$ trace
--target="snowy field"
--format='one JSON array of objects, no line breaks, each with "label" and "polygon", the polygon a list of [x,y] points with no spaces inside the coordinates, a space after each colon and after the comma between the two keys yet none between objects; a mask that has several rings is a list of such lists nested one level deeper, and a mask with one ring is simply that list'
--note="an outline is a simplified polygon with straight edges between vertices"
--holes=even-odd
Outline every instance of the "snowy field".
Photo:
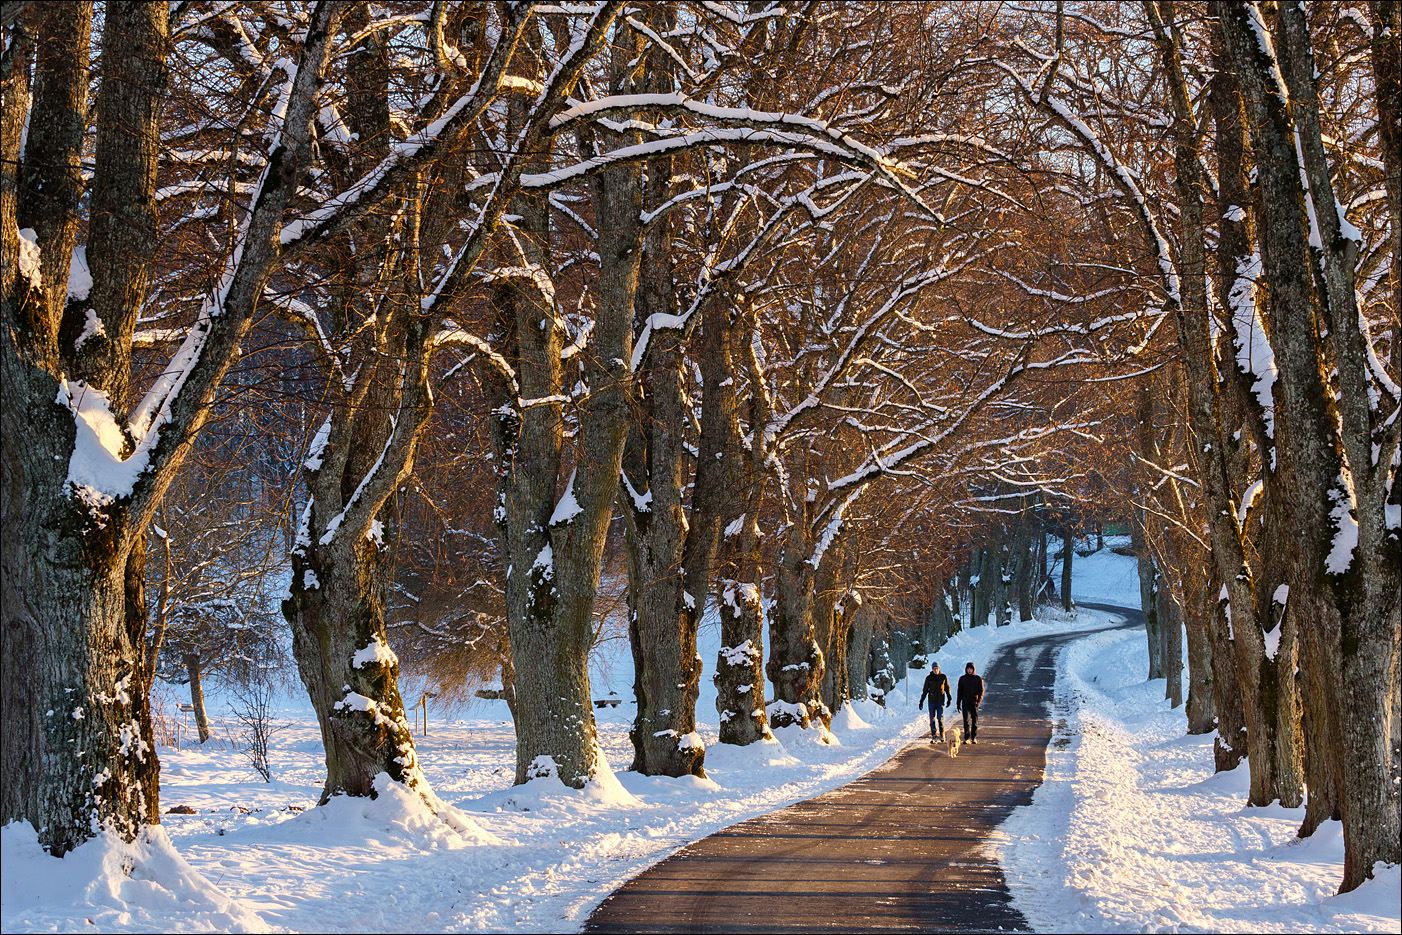
[{"label": "snowy field", "polygon": [[[628,773],[630,703],[598,711],[601,744],[616,773],[578,792],[546,778],[513,788],[514,740],[504,702],[481,702],[448,718],[430,708],[429,734],[418,741],[421,761],[436,793],[457,809],[452,829],[394,790],[373,802],[340,800],[318,809],[322,751],[312,715],[300,699],[287,699],[271,757],[275,781],[264,784],[229,745],[162,750],[162,811],[181,806],[192,814],[165,814],[162,827],[134,846],[98,838],[59,863],[42,855],[28,826],[12,825],[0,832],[3,890],[0,926],[5,931],[572,931],[620,883],[693,840],[739,821],[827,791],[870,771],[924,731],[924,717],[913,707],[925,669],[892,692],[888,710],[865,701],[839,714],[827,744],[814,731],[780,730],[778,742],[744,748],[708,747],[707,780],[651,778]],[[1048,779],[1031,806],[1014,814],[999,842],[1019,906],[1038,929],[1077,931],[1303,930],[1398,930],[1398,870],[1344,900],[1329,899],[1343,856],[1335,826],[1304,845],[1288,844],[1299,816],[1277,809],[1243,811],[1245,771],[1212,778],[1210,740],[1182,738],[1182,717],[1160,701],[1164,682],[1147,683],[1141,630],[1088,637],[1067,649],[1055,715],[1063,721],[1049,760]],[[1001,643],[1042,633],[1106,626],[1107,615],[1086,611],[1076,618],[966,631],[933,657],[949,672],[972,660],[983,670]],[[1077,562],[1075,593],[1086,600],[1137,603],[1132,560],[1106,551]],[[616,640],[593,664],[595,695],[631,696],[631,660],[625,643]],[[710,679],[719,633],[712,622],[703,627],[701,652],[708,669],[698,710],[703,738],[713,745],[718,730]]]}]

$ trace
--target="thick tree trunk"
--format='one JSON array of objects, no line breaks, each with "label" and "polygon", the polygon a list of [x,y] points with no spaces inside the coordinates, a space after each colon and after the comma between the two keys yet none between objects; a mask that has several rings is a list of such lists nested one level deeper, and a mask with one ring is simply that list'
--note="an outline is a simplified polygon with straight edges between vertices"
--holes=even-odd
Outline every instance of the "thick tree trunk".
[{"label": "thick tree trunk", "polygon": [[854,613],[852,624],[848,631],[848,640],[846,653],[847,667],[848,696],[853,699],[864,700],[869,697],[868,684],[871,672],[871,650],[873,631],[871,614],[868,608],[864,605]]},{"label": "thick tree trunk", "polygon": [[825,727],[831,716],[818,695],[826,662],[817,642],[814,620],[815,587],[813,570],[806,560],[808,550],[802,540],[786,545],[776,576],[776,593],[775,612],[769,627],[770,653],[765,672],[773,685],[775,698],[769,709],[769,719],[772,727],[785,727],[797,724],[805,728],[812,726],[815,719]]},{"label": "thick tree trunk", "polygon": [[763,609],[759,590],[755,586],[724,579],[720,584],[720,608],[721,642],[714,679],[717,689],[716,705],[720,722],[719,742],[743,746],[771,737],[765,712],[762,639]]},{"label": "thick tree trunk", "polygon": [[1031,518],[1029,512],[1025,510],[1020,522],[1018,534],[1014,541],[1014,587],[1017,597],[1019,621],[1029,621],[1034,619],[1034,578],[1035,558],[1032,538],[1030,534]]},{"label": "thick tree trunk", "polygon": [[1219,587],[1222,597],[1213,600],[1208,623],[1212,647],[1211,653],[1215,707],[1217,714],[1217,734],[1214,744],[1215,771],[1226,771],[1236,768],[1247,755],[1249,748],[1246,719],[1237,674],[1237,653],[1230,630],[1225,588],[1221,588],[1215,576],[1212,584]]},{"label": "thick tree trunk", "polygon": [[323,804],[336,795],[376,797],[375,780],[382,773],[418,792],[430,805],[435,803],[419,768],[412,733],[397,684],[398,661],[386,642],[385,606],[389,583],[387,531],[375,540],[362,534],[339,535],[323,545],[305,530],[322,530],[328,520],[312,504],[308,509],[300,551],[293,552],[293,582],[282,609],[292,631],[294,656],[321,730],[327,772],[321,798]]},{"label": "thick tree trunk", "polygon": [[[593,610],[630,419],[632,328],[642,242],[640,172],[635,166],[603,172],[591,181],[599,232],[600,273],[593,349],[583,365],[589,394],[580,401],[575,467],[556,505],[563,428],[560,404],[554,401],[499,415],[494,429],[499,491],[498,521],[507,569],[506,606],[517,692],[517,783],[552,774],[571,787],[581,788],[600,772],[601,759],[589,686],[588,656],[593,640]],[[557,400],[562,394],[561,335],[552,313],[533,300],[516,302],[511,313],[519,357],[519,391],[507,399]],[[528,208],[539,213],[535,228],[545,230],[543,205],[536,199]]]},{"label": "thick tree trunk", "polygon": [[824,672],[820,686],[820,698],[824,706],[831,712],[838,712],[849,699],[847,650],[853,614],[859,612],[861,597],[849,592],[828,609],[825,604],[819,607],[831,618],[823,644],[827,647],[824,653]]},{"label": "thick tree trunk", "polygon": [[[720,580],[722,642],[717,661],[717,709],[721,716],[720,742],[743,745],[771,737],[765,700],[764,654],[763,635],[765,621],[760,586],[760,535],[758,520],[763,503],[767,450],[762,431],[752,431],[742,486],[745,497],[741,519],[736,578]],[[734,364],[734,353],[741,354],[750,381],[762,382],[761,367],[749,337],[754,324],[743,305],[735,307],[725,347],[731,353],[713,359]],[[725,418],[732,427],[732,442],[739,460],[739,433],[733,394],[733,373],[715,374],[725,378],[713,385],[707,371],[703,370],[706,386],[728,394],[732,408]],[[767,425],[770,417],[764,393],[754,392],[749,397],[749,418],[751,426]],[[705,321],[709,338],[712,319]]]},{"label": "thick tree trunk", "polygon": [[[1209,590],[1210,585],[1203,574],[1189,569],[1183,576],[1186,603],[1185,624],[1188,648],[1188,691],[1186,711],[1189,735],[1209,734],[1213,731],[1217,718],[1215,699],[1215,673],[1211,632],[1212,595]],[[1210,556],[1203,555],[1210,562]]]},{"label": "thick tree trunk", "polygon": [[630,734],[634,749],[633,769],[647,775],[703,775],[704,746],[696,732],[695,709],[701,666],[696,650],[697,625],[706,592],[694,596],[686,590],[683,561],[688,526],[683,499],[685,453],[681,433],[686,424],[681,349],[675,337],[658,335],[646,375],[645,424],[634,427],[625,453],[623,481],[619,499],[626,522],[625,549],[628,572],[629,635],[634,654],[637,713]]},{"label": "thick tree trunk", "polygon": [[910,657],[910,643],[909,634],[902,630],[893,628],[888,632],[887,641],[888,650],[894,681],[893,687],[908,677]]},{"label": "thick tree trunk", "polygon": [[[1282,602],[1283,621],[1279,625],[1281,681],[1293,680],[1294,630],[1301,632],[1301,667],[1309,696],[1330,679],[1343,690],[1340,703],[1309,717],[1311,757],[1320,750],[1336,768],[1335,791],[1344,826],[1345,866],[1342,890],[1352,889],[1368,876],[1376,860],[1399,860],[1398,793],[1390,772],[1390,681],[1398,646],[1397,550],[1384,518],[1384,501],[1397,493],[1386,472],[1397,443],[1396,424],[1383,429],[1382,417],[1369,402],[1371,392],[1354,282],[1358,244],[1347,236],[1332,188],[1332,170],[1323,146],[1308,24],[1299,3],[1284,3],[1275,18],[1279,58],[1257,39],[1254,9],[1219,6],[1228,54],[1247,91],[1263,210],[1263,261],[1270,288],[1271,336],[1278,372],[1273,392],[1279,497],[1271,530],[1291,543],[1284,576],[1289,592],[1277,588],[1271,603]],[[1358,542],[1346,561],[1338,560],[1336,532],[1350,523]]]},{"label": "thick tree trunk", "polygon": [[[32,5],[4,28],[4,111],[0,119],[0,246],[5,276],[0,285],[0,372],[5,399],[0,416],[0,578],[5,583],[0,601],[0,710],[0,822],[29,821],[50,853],[59,857],[106,827],[130,839],[145,824],[159,821],[158,772],[149,708],[150,673],[145,665],[144,512],[132,513],[133,494],[114,496],[67,480],[76,437],[68,390],[89,402],[102,393],[116,425],[123,425],[130,403],[130,375],[117,344],[129,333],[144,295],[146,253],[117,257],[118,245],[135,240],[148,248],[154,219],[154,173],[160,148],[155,129],[165,88],[166,12],[163,5],[109,4],[100,66],[105,77],[93,116],[87,110],[92,3]],[[108,341],[77,342],[93,306],[67,301],[67,280],[84,198],[90,195],[89,247],[113,261],[94,271],[94,290],[103,300],[96,317],[108,330]],[[20,270],[20,229],[32,229],[40,265],[33,279]],[[90,187],[84,183],[81,161],[90,117],[95,116],[95,173]],[[153,469],[142,493],[144,511],[162,487]],[[118,224],[104,213],[120,210]]]},{"label": "thick tree trunk", "polygon": [[[156,751],[142,728],[138,686],[143,680],[143,646],[132,643],[126,614],[125,557],[77,503],[61,494],[67,463],[31,445],[25,455],[11,449],[22,437],[6,417],[3,489],[3,606],[4,612],[2,697],[5,720],[0,821],[27,820],[38,829],[41,843],[55,856],[62,856],[106,825],[129,838],[144,824],[159,821]],[[65,449],[63,434],[66,427],[71,451],[72,420],[66,411],[54,406],[54,451]],[[18,402],[7,373],[7,413]],[[68,530],[85,526],[91,535],[70,535]],[[16,489],[42,493],[38,498],[16,495]]]},{"label": "thick tree trunk", "polygon": [[996,625],[1000,627],[1008,625],[1010,621],[1009,580],[1005,555],[1007,547],[1001,536],[999,540],[988,552],[988,568],[987,573],[991,579],[991,600],[995,613]]},{"label": "thick tree trunk", "polygon": [[[647,775],[703,776],[704,746],[696,729],[695,709],[702,665],[696,650],[697,629],[710,583],[730,465],[720,463],[735,433],[733,393],[718,386],[731,373],[727,332],[719,303],[712,301],[705,313],[703,396],[703,428],[689,518],[684,500],[688,477],[685,433],[692,418],[681,333],[671,329],[654,332],[640,371],[634,404],[639,414],[626,444],[619,502],[625,517],[629,580],[630,636],[634,652],[637,714],[630,733],[635,752],[632,769]],[[652,225],[644,240],[634,316],[641,321],[677,313],[671,252],[672,228],[666,220]],[[647,210],[659,209],[673,194],[671,157],[659,157],[648,162],[643,203]],[[672,62],[652,55],[641,88],[646,92],[670,92]],[[675,17],[668,6],[653,7],[654,27],[664,32]]]}]

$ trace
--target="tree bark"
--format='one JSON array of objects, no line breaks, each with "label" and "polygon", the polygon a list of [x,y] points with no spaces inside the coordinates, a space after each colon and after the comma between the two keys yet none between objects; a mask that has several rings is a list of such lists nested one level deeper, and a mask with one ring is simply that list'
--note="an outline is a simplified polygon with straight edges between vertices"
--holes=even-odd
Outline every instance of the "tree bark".
[{"label": "tree bark", "polygon": [[987,572],[991,578],[991,600],[995,613],[996,625],[1000,627],[1008,625],[1010,621],[1009,577],[1006,572],[1007,565],[1006,558],[1008,544],[1005,538],[1000,535],[995,543],[989,550],[987,559],[991,566]]},{"label": "tree bark", "polygon": [[[375,797],[375,778],[382,773],[427,797],[427,785],[419,769],[411,731],[397,683],[398,660],[387,645],[384,610],[388,587],[387,545],[362,535],[343,537],[294,562],[294,576],[301,578],[283,608],[293,631],[293,647],[300,674],[318,718],[324,746],[327,773],[321,797],[323,804],[335,795]],[[312,510],[313,521],[322,517]]]},{"label": "tree bark", "polygon": [[[1183,576],[1185,607],[1184,622],[1187,636],[1189,684],[1186,711],[1189,735],[1201,735],[1212,733],[1217,722],[1215,672],[1210,617],[1213,604],[1209,581],[1200,573],[1190,571]],[[1210,562],[1211,556],[1203,553],[1203,560]]]},{"label": "tree bark", "polygon": [[1072,568],[1074,556],[1074,534],[1067,528],[1063,537],[1063,558],[1061,578],[1061,600],[1063,611],[1069,613],[1073,610],[1072,592],[1071,588],[1072,578]]},{"label": "tree bark", "polygon": [[187,672],[191,697],[191,704],[195,718],[200,745],[205,743],[211,735],[202,684],[201,655],[197,652],[182,655],[182,662]]},{"label": "tree bark", "polygon": [[1217,734],[1214,744],[1214,763],[1216,772],[1228,771],[1237,767],[1248,754],[1250,747],[1246,716],[1238,682],[1237,667],[1238,653],[1233,644],[1228,617],[1229,611],[1225,588],[1219,585],[1214,575],[1213,585],[1219,587],[1221,597],[1213,600],[1208,621],[1212,647],[1214,697],[1217,714]]},{"label": "tree bark", "polygon": [[755,586],[726,579],[720,583],[721,646],[714,678],[717,689],[716,705],[720,722],[720,742],[743,746],[772,736],[767,723],[764,700],[765,683],[762,665],[763,654],[760,639],[763,623],[763,611],[759,591]]},{"label": "tree bark", "polygon": [[846,653],[847,665],[848,697],[857,700],[865,700],[869,697],[868,686],[871,669],[871,649],[873,632],[871,613],[865,604],[854,613],[852,624],[848,631],[848,641]]},{"label": "tree bark", "polygon": [[992,594],[991,561],[990,554],[991,550],[987,547],[980,547],[973,552],[974,558],[973,562],[975,579],[971,583],[971,610],[970,627],[986,625],[988,621]]},{"label": "tree bark", "polygon": [[[588,656],[593,640],[593,610],[630,420],[632,329],[642,250],[641,173],[635,165],[604,171],[589,181],[596,211],[600,265],[592,354],[584,360],[584,382],[590,393],[580,401],[574,469],[562,490],[558,512],[556,500],[563,436],[560,400],[562,392],[561,335],[552,311],[534,301],[514,303],[514,334],[519,356],[519,398],[548,401],[500,416],[495,434],[499,475],[498,521],[507,569],[506,604],[517,691],[517,783],[551,775],[578,789],[600,772],[601,759],[589,686]],[[612,82],[622,90],[629,49],[615,49]],[[584,138],[581,146],[593,152],[593,140]],[[537,199],[534,208],[543,215],[546,208]]]},{"label": "tree bark", "polygon": [[[1277,469],[1281,498],[1276,527],[1292,544],[1286,568],[1287,593],[1277,589],[1271,603],[1281,602],[1281,653],[1293,629],[1299,629],[1307,703],[1329,678],[1343,690],[1342,702],[1308,716],[1312,748],[1326,753],[1310,762],[1334,764],[1335,791],[1345,830],[1345,867],[1342,890],[1352,889],[1370,874],[1374,861],[1399,859],[1397,790],[1391,779],[1391,680],[1398,643],[1397,548],[1384,518],[1384,502],[1396,492],[1384,467],[1397,449],[1397,426],[1372,409],[1353,279],[1358,244],[1344,230],[1321,137],[1314,65],[1307,24],[1298,3],[1281,4],[1275,23],[1280,56],[1254,38],[1261,28],[1252,9],[1222,8],[1222,26],[1229,54],[1247,91],[1263,206],[1263,260],[1271,291],[1272,341],[1279,373],[1274,387]],[[1356,529],[1357,544],[1345,562],[1337,559],[1336,532],[1347,524]],[[1295,162],[1279,163],[1288,153]]]},{"label": "tree bark", "polygon": [[1141,609],[1144,615],[1148,652],[1148,679],[1164,678],[1163,657],[1163,644],[1160,628],[1158,593],[1158,573],[1150,554],[1143,524],[1143,511],[1137,509],[1131,523],[1132,537],[1132,547],[1135,553],[1139,586]]},{"label": "tree bark", "polygon": [[1165,696],[1173,709],[1183,705],[1183,660],[1182,656],[1183,634],[1183,622],[1177,604],[1167,588],[1159,588],[1155,594],[1156,614],[1159,630],[1162,677],[1166,679]]},{"label": "tree bark", "polygon": [[807,527],[805,516],[802,522],[793,524],[790,543],[786,543],[776,574],[776,592],[775,613],[769,625],[770,654],[765,671],[774,687],[775,700],[770,706],[770,722],[773,727],[801,726],[808,729],[816,718],[825,726],[831,714],[822,703],[818,693],[826,663],[817,642],[814,620],[814,571],[806,559],[810,551],[802,531]]},{"label": "tree bark", "polygon": [[1031,526],[1031,511],[1024,505],[1024,510],[1018,521],[1018,532],[1014,540],[1014,588],[1017,595],[1019,621],[1029,621],[1034,619],[1034,577],[1035,559]]},{"label": "tree bark", "polygon": [[[686,424],[681,347],[676,337],[665,333],[652,338],[658,344],[650,353],[645,379],[643,425],[635,426],[626,449],[620,503],[626,522],[625,550],[629,579],[630,641],[634,648],[637,714],[630,733],[635,752],[632,769],[647,775],[703,775],[704,748],[696,731],[695,710],[701,667],[696,650],[696,631],[706,590],[695,596],[686,590],[684,555],[689,529],[683,499],[685,470],[682,432]],[[670,293],[670,271],[644,279],[664,279]],[[646,297],[650,291],[645,281],[641,294]]]},{"label": "tree bark", "polygon": [[[0,698],[6,719],[0,741],[0,822],[28,820],[51,855],[61,856],[106,826],[131,839],[143,824],[159,821],[158,772],[149,708],[150,673],[145,665],[144,508],[132,515],[131,497],[83,496],[67,478],[77,429],[62,388],[95,393],[120,425],[129,406],[129,372],[80,337],[91,303],[68,301],[67,284],[85,188],[79,164],[86,127],[92,4],[33,5],[4,30],[4,113],[0,144],[0,237],[6,279],[0,286],[0,380],[5,388],[0,504],[3,641]],[[167,24],[163,5],[110,4],[100,66],[107,77],[98,96],[93,206],[99,214],[114,204],[127,209],[139,240],[154,212],[153,186],[157,154],[156,122],[164,95]],[[104,299],[97,316],[117,332],[135,322],[149,249],[94,270],[94,291]],[[104,215],[91,218],[90,243],[103,256],[119,243]],[[20,230],[31,230],[39,267],[31,278],[20,269]],[[136,279],[135,289],[120,288],[124,275]],[[160,479],[154,478],[146,489],[159,497]]]}]

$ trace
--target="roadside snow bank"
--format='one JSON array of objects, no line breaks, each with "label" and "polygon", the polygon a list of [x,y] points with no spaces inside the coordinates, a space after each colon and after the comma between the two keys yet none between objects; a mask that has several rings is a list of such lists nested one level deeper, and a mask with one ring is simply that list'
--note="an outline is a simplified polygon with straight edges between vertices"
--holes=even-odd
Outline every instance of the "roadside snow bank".
[{"label": "roadside snow bank", "polygon": [[1307,841],[1294,838],[1304,809],[1244,807],[1249,781],[1246,765],[1228,773],[1213,774],[1212,736],[1186,737],[1182,711],[1168,708],[1162,680],[1144,681],[1147,661],[1142,630],[1093,634],[1068,646],[1062,653],[1053,718],[1057,728],[1048,755],[1045,779],[1029,807],[1018,809],[993,837],[1016,905],[1036,931],[1051,932],[1200,931],[1232,932],[1365,931],[1396,932],[1402,929],[1402,879],[1397,868],[1378,867],[1377,878],[1347,896],[1333,896],[1342,875],[1343,847],[1338,823],[1328,823]]},{"label": "roadside snow bank", "polygon": [[3,928],[7,931],[70,931],[89,926],[98,931],[161,931],[177,925],[184,931],[266,932],[272,930],[256,913],[222,893],[178,854],[160,826],[149,827],[131,844],[112,833],[101,834],[57,861],[42,850],[32,824],[14,821],[0,830],[0,862],[4,869],[0,881],[0,900],[4,907]]}]

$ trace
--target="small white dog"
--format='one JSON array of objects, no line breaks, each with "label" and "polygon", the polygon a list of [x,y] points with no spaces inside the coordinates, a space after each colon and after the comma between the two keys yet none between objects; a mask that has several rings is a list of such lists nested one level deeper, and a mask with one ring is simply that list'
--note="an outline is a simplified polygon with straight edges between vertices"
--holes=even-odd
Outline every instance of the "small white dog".
[{"label": "small white dog", "polygon": [[959,726],[952,726],[944,731],[948,754],[951,757],[957,757],[962,741],[962,728]]}]

